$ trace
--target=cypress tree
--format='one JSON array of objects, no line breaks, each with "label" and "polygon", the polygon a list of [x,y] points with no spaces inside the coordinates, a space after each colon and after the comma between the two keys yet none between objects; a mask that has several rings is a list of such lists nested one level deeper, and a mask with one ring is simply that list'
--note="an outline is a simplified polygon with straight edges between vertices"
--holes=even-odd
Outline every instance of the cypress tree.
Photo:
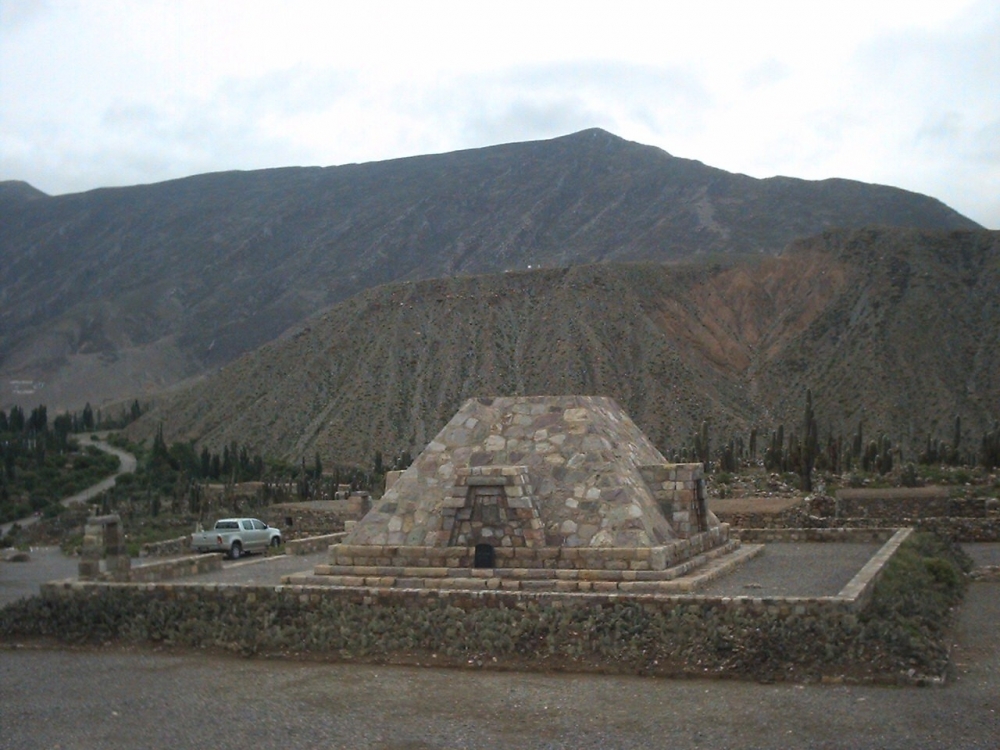
[{"label": "cypress tree", "polygon": [[81,422],[83,431],[92,431],[94,428],[94,415],[90,404],[87,401],[82,413]]},{"label": "cypress tree", "polygon": [[212,469],[211,462],[211,455],[206,445],[204,446],[200,455],[200,472],[202,478],[207,478],[211,476]]},{"label": "cypress tree", "polygon": [[25,422],[23,410],[20,406],[14,405],[11,409],[9,417],[9,431],[16,433],[22,433],[24,430],[24,426]]}]

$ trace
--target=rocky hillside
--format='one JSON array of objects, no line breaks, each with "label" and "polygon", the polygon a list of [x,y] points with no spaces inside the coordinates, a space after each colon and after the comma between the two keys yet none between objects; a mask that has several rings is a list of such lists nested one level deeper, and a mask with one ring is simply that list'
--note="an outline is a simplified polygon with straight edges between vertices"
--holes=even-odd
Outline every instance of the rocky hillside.
[{"label": "rocky hillside", "polygon": [[1000,415],[1000,233],[987,231],[931,232],[915,230],[836,230],[794,243],[780,257],[745,258],[726,264],[607,264],[387,285],[356,296],[314,319],[296,334],[239,359],[205,381],[166,400],[134,427],[135,436],[150,435],[162,420],[168,439],[198,439],[216,447],[231,440],[249,442],[266,454],[310,458],[318,450],[325,462],[368,462],[373,452],[419,451],[467,397],[482,395],[596,394],[613,396],[660,447],[681,445],[706,417],[716,437],[800,420],[806,387],[812,388],[821,429],[850,434],[863,416],[869,431],[882,429],[912,449],[929,433],[948,438],[954,414],[961,414],[971,442]]},{"label": "rocky hillside", "polygon": [[[620,261],[663,261],[717,254],[775,254],[794,238],[830,228],[876,224],[939,229],[971,229],[977,225],[934,199],[893,188],[840,180],[811,182],[781,177],[760,180],[719,170],[593,129],[562,138],[369,164],[209,174],[158,184],[49,197],[20,182],[0,184],[0,405],[47,403],[53,410],[149,392],[205,372],[258,347],[317,312],[364,289],[394,281]],[[11,381],[20,381],[21,397],[12,393]]]}]

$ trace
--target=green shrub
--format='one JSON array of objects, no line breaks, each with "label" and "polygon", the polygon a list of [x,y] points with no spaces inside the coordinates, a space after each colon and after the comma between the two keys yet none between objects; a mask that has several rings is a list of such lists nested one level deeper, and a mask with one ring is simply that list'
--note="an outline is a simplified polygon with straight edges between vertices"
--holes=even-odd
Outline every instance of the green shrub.
[{"label": "green shrub", "polygon": [[927,635],[940,633],[949,622],[949,611],[962,600],[966,583],[963,573],[971,569],[972,561],[961,549],[931,533],[916,533],[905,542],[889,562],[873,593],[873,597],[866,614],[905,626]]},{"label": "green shrub", "polygon": [[56,517],[66,511],[66,507],[60,503],[56,502],[50,504],[43,509],[42,516],[47,519]]}]

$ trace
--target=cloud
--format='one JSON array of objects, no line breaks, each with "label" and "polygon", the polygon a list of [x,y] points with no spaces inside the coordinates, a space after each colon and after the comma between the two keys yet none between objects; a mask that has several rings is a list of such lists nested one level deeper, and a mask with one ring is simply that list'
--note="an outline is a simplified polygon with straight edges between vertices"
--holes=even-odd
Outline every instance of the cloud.
[{"label": "cloud", "polygon": [[887,146],[885,158],[868,166],[875,178],[895,184],[901,183],[941,199],[988,226],[1000,228],[1000,154],[998,124],[1000,118],[1000,57],[996,40],[1000,38],[1000,5],[982,2],[941,28],[887,35],[858,50],[854,79],[865,96],[858,104],[879,118]]},{"label": "cloud", "polygon": [[984,223],[1000,227],[997,123],[1000,119],[999,7],[995,2],[882,4],[848,0],[819,12],[804,4],[675,2],[655,19],[644,4],[626,2],[613,13],[599,3],[380,3],[344,8],[323,3],[200,2],[137,3],[0,1],[0,179],[26,179],[50,193],[166,179],[204,171],[366,161],[556,136],[594,126],[722,168],[762,177],[780,173],[809,178],[839,176],[898,185],[934,195]]},{"label": "cloud", "polygon": [[753,89],[774,85],[788,79],[791,75],[791,67],[772,57],[763,61],[749,69],[743,76],[743,83],[746,88]]},{"label": "cloud", "polygon": [[491,74],[457,77],[440,86],[416,104],[420,117],[433,117],[446,110],[450,121],[446,126],[462,144],[469,146],[541,138],[550,138],[591,127],[602,127],[627,137],[640,137],[651,132],[669,132],[674,129],[696,128],[711,106],[711,97],[697,76],[687,70],[607,61],[526,66]]},{"label": "cloud", "polygon": [[5,0],[0,5],[0,27],[10,30],[15,30],[21,27],[27,26],[37,21],[50,10],[50,4],[45,0]]}]

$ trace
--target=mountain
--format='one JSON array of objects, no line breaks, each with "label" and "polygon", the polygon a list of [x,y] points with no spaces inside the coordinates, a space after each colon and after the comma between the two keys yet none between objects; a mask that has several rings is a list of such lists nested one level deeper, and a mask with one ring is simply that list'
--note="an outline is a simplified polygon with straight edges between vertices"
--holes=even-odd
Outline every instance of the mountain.
[{"label": "mountain", "polygon": [[168,441],[194,439],[217,448],[233,440],[294,460],[319,452],[325,463],[367,463],[374,452],[420,451],[465,399],[475,396],[577,394],[613,396],[660,448],[681,447],[705,418],[710,421],[715,441],[758,428],[798,427],[808,387],[812,389],[820,431],[851,435],[862,418],[868,435],[883,429],[912,453],[929,435],[949,439],[955,414],[961,414],[970,446],[1000,417],[1000,231],[941,232],[879,228],[830,231],[793,243],[778,257],[738,257],[727,263],[607,264],[393,284],[363,292],[313,319],[297,333],[244,356],[198,384],[168,397],[131,429],[135,437],[150,436],[162,422]]},{"label": "mountain", "polygon": [[560,138],[368,164],[208,174],[156,184],[49,197],[22,183],[0,185],[0,406],[43,402],[56,409],[149,393],[207,372],[271,340],[321,310],[368,288],[395,281],[636,260],[664,262],[697,256],[776,254],[792,239],[834,227],[889,225],[937,229],[975,229],[977,225],[934,199],[893,188],[835,179],[813,182],[782,177],[760,180],[719,170],[595,129]]},{"label": "mountain", "polygon": [[41,198],[45,198],[49,197],[43,192],[38,190],[26,182],[14,180],[0,181],[0,205],[7,204],[16,206],[17,204]]}]

